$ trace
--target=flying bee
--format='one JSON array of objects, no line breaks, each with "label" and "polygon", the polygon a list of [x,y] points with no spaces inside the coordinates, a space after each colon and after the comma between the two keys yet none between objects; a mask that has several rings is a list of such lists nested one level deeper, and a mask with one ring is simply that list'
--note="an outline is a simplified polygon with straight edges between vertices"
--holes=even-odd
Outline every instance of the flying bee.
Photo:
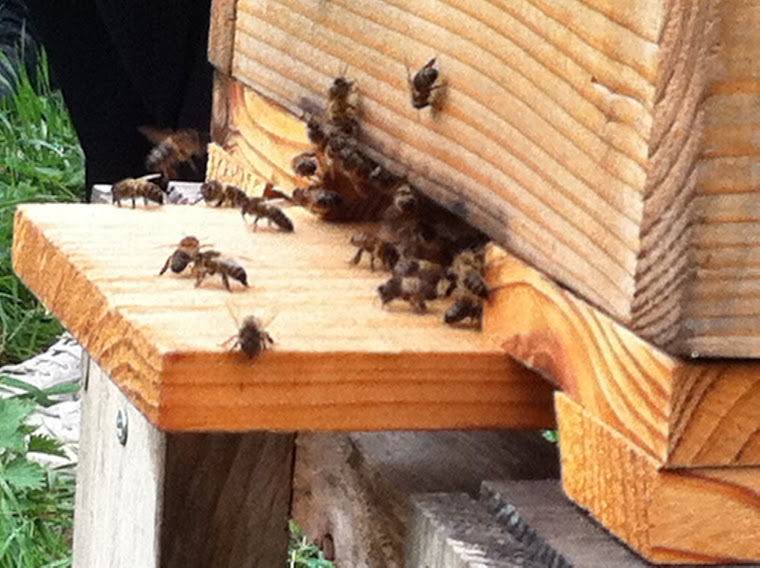
[{"label": "flying bee", "polygon": [[163,205],[164,194],[158,185],[144,178],[126,178],[112,185],[112,202],[121,208],[121,199],[131,199],[132,203],[133,210],[136,204],[136,198],[142,197],[146,206],[149,200]]},{"label": "flying bee", "polygon": [[431,99],[432,91],[443,86],[442,84],[436,84],[439,74],[439,70],[435,67],[436,61],[435,57],[431,59],[411,77],[408,67],[407,68],[407,80],[411,96],[411,100],[412,106],[416,109],[421,109],[431,105]]},{"label": "flying bee", "polygon": [[234,340],[232,349],[239,347],[244,354],[250,359],[255,359],[265,350],[275,342],[268,332],[264,330],[260,319],[254,316],[247,316],[244,319],[237,335],[232,336],[226,343]]},{"label": "flying bee", "polygon": [[159,274],[159,276],[164,274],[170,266],[173,273],[182,273],[193,260],[198,253],[201,247],[200,241],[195,236],[189,236],[182,239],[174,252],[168,257]]},{"label": "flying bee", "polygon": [[319,169],[319,163],[316,156],[313,152],[302,152],[293,157],[291,161],[291,166],[294,173],[300,177],[309,178],[315,176]]},{"label": "flying bee", "polygon": [[245,215],[255,215],[253,226],[255,231],[259,219],[266,218],[270,225],[274,224],[283,231],[288,232],[292,232],[294,228],[292,221],[279,207],[270,204],[262,197],[257,197],[248,199],[241,209],[241,214],[245,219]]},{"label": "flying bee", "polygon": [[201,194],[204,200],[208,203],[215,202],[214,206],[219,207],[224,204],[234,207],[241,207],[247,202],[248,198],[247,194],[241,188],[231,185],[224,185],[216,179],[210,179],[202,184],[201,189]]},{"label": "flying bee", "polygon": [[205,175],[205,166],[209,136],[194,129],[189,128],[176,130],[146,126],[142,126],[137,129],[155,145],[146,158],[145,164],[148,171],[161,173],[166,180],[175,179],[183,179],[187,181],[202,181]]},{"label": "flying bee", "polygon": [[221,253],[215,250],[197,252],[193,260],[192,273],[196,280],[195,286],[199,287],[205,277],[210,276],[215,274],[219,274],[226,289],[231,292],[229,278],[233,278],[248,288],[247,275],[244,268],[231,259],[221,258]]},{"label": "flying bee", "polygon": [[394,246],[390,243],[386,242],[375,236],[365,232],[360,232],[351,236],[350,240],[350,244],[359,248],[350,261],[353,265],[358,265],[364,252],[370,253],[370,269],[374,271],[375,260],[378,259],[386,270],[392,270],[399,259],[399,255]]},{"label": "flying bee", "polygon": [[483,312],[483,299],[471,294],[462,294],[444,314],[444,323],[451,325],[464,321],[465,319],[469,319],[471,323],[478,327],[481,325]]}]

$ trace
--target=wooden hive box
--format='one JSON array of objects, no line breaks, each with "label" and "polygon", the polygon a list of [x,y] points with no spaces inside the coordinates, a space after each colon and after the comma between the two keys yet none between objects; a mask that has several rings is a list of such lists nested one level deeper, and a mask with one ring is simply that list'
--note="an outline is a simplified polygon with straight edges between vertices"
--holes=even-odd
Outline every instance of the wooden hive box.
[{"label": "wooden hive box", "polygon": [[[518,2],[499,0],[215,0],[209,54],[219,73],[216,89],[214,139],[258,175],[291,184],[288,158],[307,145],[297,126],[272,117],[260,95],[281,105],[300,120],[325,109],[325,91],[332,78],[344,71],[357,83],[361,99],[362,145],[430,195],[487,232],[497,242],[576,292],[625,326],[673,354],[750,357],[760,354],[760,313],[757,308],[758,210],[754,192],[758,152],[756,137],[758,90],[757,43],[749,39],[758,26],[756,1],[638,0],[628,2],[524,0]],[[442,85],[435,108],[414,109],[410,103],[406,65],[413,72],[436,56]]]}]

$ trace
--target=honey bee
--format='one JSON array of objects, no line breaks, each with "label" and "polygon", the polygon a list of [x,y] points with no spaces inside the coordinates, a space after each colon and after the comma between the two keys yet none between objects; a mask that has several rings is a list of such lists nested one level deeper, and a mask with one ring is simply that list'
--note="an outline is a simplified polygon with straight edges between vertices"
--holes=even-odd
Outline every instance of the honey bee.
[{"label": "honey bee", "polygon": [[293,157],[291,161],[291,166],[294,173],[300,177],[307,178],[315,176],[317,174],[319,167],[319,163],[316,155],[312,152],[303,152]]},{"label": "honey bee", "polygon": [[436,84],[439,74],[439,70],[435,67],[436,61],[435,57],[431,59],[411,77],[407,67],[407,80],[411,96],[411,100],[412,106],[416,109],[421,109],[431,105],[431,99],[432,91],[444,85]]},{"label": "honey bee", "polygon": [[342,131],[347,129],[352,132],[357,125],[356,118],[357,110],[355,84],[342,75],[334,79],[328,90],[328,98],[327,119],[329,123]]},{"label": "honey bee", "polygon": [[176,130],[147,126],[143,126],[137,129],[155,145],[148,155],[145,164],[148,171],[161,173],[165,179],[183,179],[189,181],[201,181],[205,176],[205,166],[209,136],[190,128]]},{"label": "honey bee", "polygon": [[328,140],[328,135],[322,124],[317,118],[312,116],[307,120],[307,137],[314,147],[320,150],[324,148]]},{"label": "honey bee", "polygon": [[215,274],[219,274],[226,289],[231,292],[229,278],[233,278],[248,287],[247,275],[244,268],[231,259],[221,258],[221,253],[215,250],[197,252],[193,260],[192,273],[196,280],[195,286],[199,287],[205,277],[210,276]]},{"label": "honey bee", "polygon": [[484,256],[482,250],[478,251],[467,249],[460,252],[454,259],[447,273],[452,282],[456,282],[456,286],[481,299],[487,299],[489,295],[489,289],[483,277],[484,267]]},{"label": "honey bee", "polygon": [[467,319],[479,328],[481,324],[483,312],[483,299],[471,294],[462,294],[456,300],[452,306],[444,313],[444,322],[450,325],[458,323]]},{"label": "honey bee", "polygon": [[255,359],[265,350],[275,342],[268,332],[264,330],[261,321],[254,315],[245,317],[239,330],[238,334],[229,339],[228,342],[234,340],[233,349],[239,346],[242,352],[250,359]]},{"label": "honey bee", "polygon": [[394,246],[390,243],[386,242],[375,236],[365,232],[360,232],[351,236],[350,240],[350,244],[359,248],[350,261],[353,265],[358,265],[364,252],[370,253],[370,267],[373,272],[376,258],[382,263],[384,269],[388,270],[392,270],[399,259],[399,255]]},{"label": "honey bee", "polygon": [[204,200],[208,203],[215,202],[214,206],[219,207],[224,204],[234,207],[241,207],[247,202],[248,198],[247,194],[241,189],[232,185],[224,185],[216,179],[210,179],[202,184],[201,189],[201,194]]},{"label": "honey bee", "polygon": [[292,232],[294,228],[292,221],[279,207],[270,204],[262,197],[257,197],[248,199],[241,209],[241,213],[244,218],[246,214],[255,216],[253,224],[255,230],[259,219],[263,218],[267,219],[270,225],[274,223],[278,227],[283,231],[288,232]]},{"label": "honey bee", "polygon": [[146,207],[149,200],[163,205],[164,194],[158,185],[144,178],[126,178],[112,185],[112,202],[121,208],[121,199],[131,199],[132,204],[132,208],[135,208],[135,202],[137,197],[143,197]]},{"label": "honey bee", "polygon": [[415,312],[421,314],[427,311],[426,301],[436,299],[437,295],[436,287],[429,282],[418,276],[407,276],[403,277],[395,274],[389,280],[379,286],[377,290],[383,305],[384,306],[394,299],[402,299],[406,301],[411,305]]},{"label": "honey bee", "polygon": [[181,240],[176,250],[168,257],[159,274],[159,276],[164,274],[170,266],[173,273],[181,273],[194,259],[201,247],[200,241],[195,236],[188,236]]},{"label": "honey bee", "polygon": [[446,279],[447,272],[443,266],[437,263],[423,259],[404,257],[397,262],[393,269],[394,275],[401,277],[417,277],[426,282],[436,290],[436,298],[439,283]]},{"label": "honey bee", "polygon": [[239,328],[238,333],[227,339],[222,345],[228,345],[233,341],[231,349],[239,347],[244,354],[250,359],[255,359],[265,350],[275,343],[270,334],[264,330],[264,325],[259,318],[251,315],[244,318],[241,324],[228,303],[227,308],[235,321]]},{"label": "honey bee", "polygon": [[342,196],[337,192],[318,186],[310,186],[305,188],[296,188],[293,192],[293,198],[294,202],[304,207],[314,214],[324,218],[329,218],[332,212],[336,210],[343,202]]}]

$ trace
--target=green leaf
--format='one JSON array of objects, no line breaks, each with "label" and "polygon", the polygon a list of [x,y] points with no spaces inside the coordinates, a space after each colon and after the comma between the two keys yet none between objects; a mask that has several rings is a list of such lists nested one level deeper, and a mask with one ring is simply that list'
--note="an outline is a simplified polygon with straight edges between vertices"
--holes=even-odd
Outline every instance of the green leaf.
[{"label": "green leaf", "polygon": [[552,443],[558,443],[559,439],[558,430],[552,430],[546,429],[548,430],[542,430],[542,434],[543,438]]},{"label": "green leaf", "polygon": [[5,448],[11,450],[23,450],[25,446],[25,441],[22,427],[25,420],[33,410],[35,406],[33,401],[17,398],[10,398],[6,399],[0,399],[0,448]]},{"label": "green leaf", "polygon": [[62,457],[66,457],[66,454],[63,449],[63,442],[45,435],[33,435],[29,437],[28,447],[28,451],[33,452]]},{"label": "green leaf", "polygon": [[45,471],[43,467],[36,463],[23,458],[19,458],[7,464],[3,473],[7,482],[18,489],[40,489],[44,487],[45,477]]}]

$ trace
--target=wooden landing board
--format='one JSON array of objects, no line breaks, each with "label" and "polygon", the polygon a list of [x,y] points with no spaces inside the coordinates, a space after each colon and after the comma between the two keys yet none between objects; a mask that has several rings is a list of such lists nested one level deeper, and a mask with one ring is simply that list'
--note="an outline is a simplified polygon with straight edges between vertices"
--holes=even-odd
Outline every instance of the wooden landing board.
[{"label": "wooden landing board", "polygon": [[525,264],[496,246],[488,251],[487,279],[493,290],[490,304],[484,315],[484,330],[497,338],[511,356],[556,382],[560,389],[597,418],[616,429],[660,463],[675,466],[760,465],[760,362],[730,361],[685,361],[664,353]]},{"label": "wooden landing board", "polygon": [[650,561],[660,563],[705,564],[760,562],[760,467],[746,467],[681,469],[660,469],[659,462],[560,392],[556,396],[560,438],[563,486],[568,496],[588,511],[611,531]]},{"label": "wooden landing board", "polygon": [[[377,286],[388,276],[347,262],[355,250],[347,242],[356,227],[322,224],[298,208],[286,209],[297,227],[291,235],[267,229],[264,222],[256,233],[246,226],[237,210],[212,208],[205,205],[123,208],[108,205],[19,205],[14,224],[13,266],[19,276],[76,337],[128,397],[157,427],[167,430],[363,430],[473,428],[541,428],[554,424],[550,387],[536,375],[515,363],[482,332],[445,327],[440,320],[448,304],[432,302],[429,315],[414,315],[403,301],[383,309],[375,299]],[[232,256],[247,269],[250,287],[246,289],[234,281],[232,294],[223,289],[217,277],[210,277],[197,289],[190,275],[156,275],[180,238],[191,234]],[[254,362],[220,345],[238,331],[231,312],[240,319],[252,314],[271,321],[266,328],[277,343]]]}]

